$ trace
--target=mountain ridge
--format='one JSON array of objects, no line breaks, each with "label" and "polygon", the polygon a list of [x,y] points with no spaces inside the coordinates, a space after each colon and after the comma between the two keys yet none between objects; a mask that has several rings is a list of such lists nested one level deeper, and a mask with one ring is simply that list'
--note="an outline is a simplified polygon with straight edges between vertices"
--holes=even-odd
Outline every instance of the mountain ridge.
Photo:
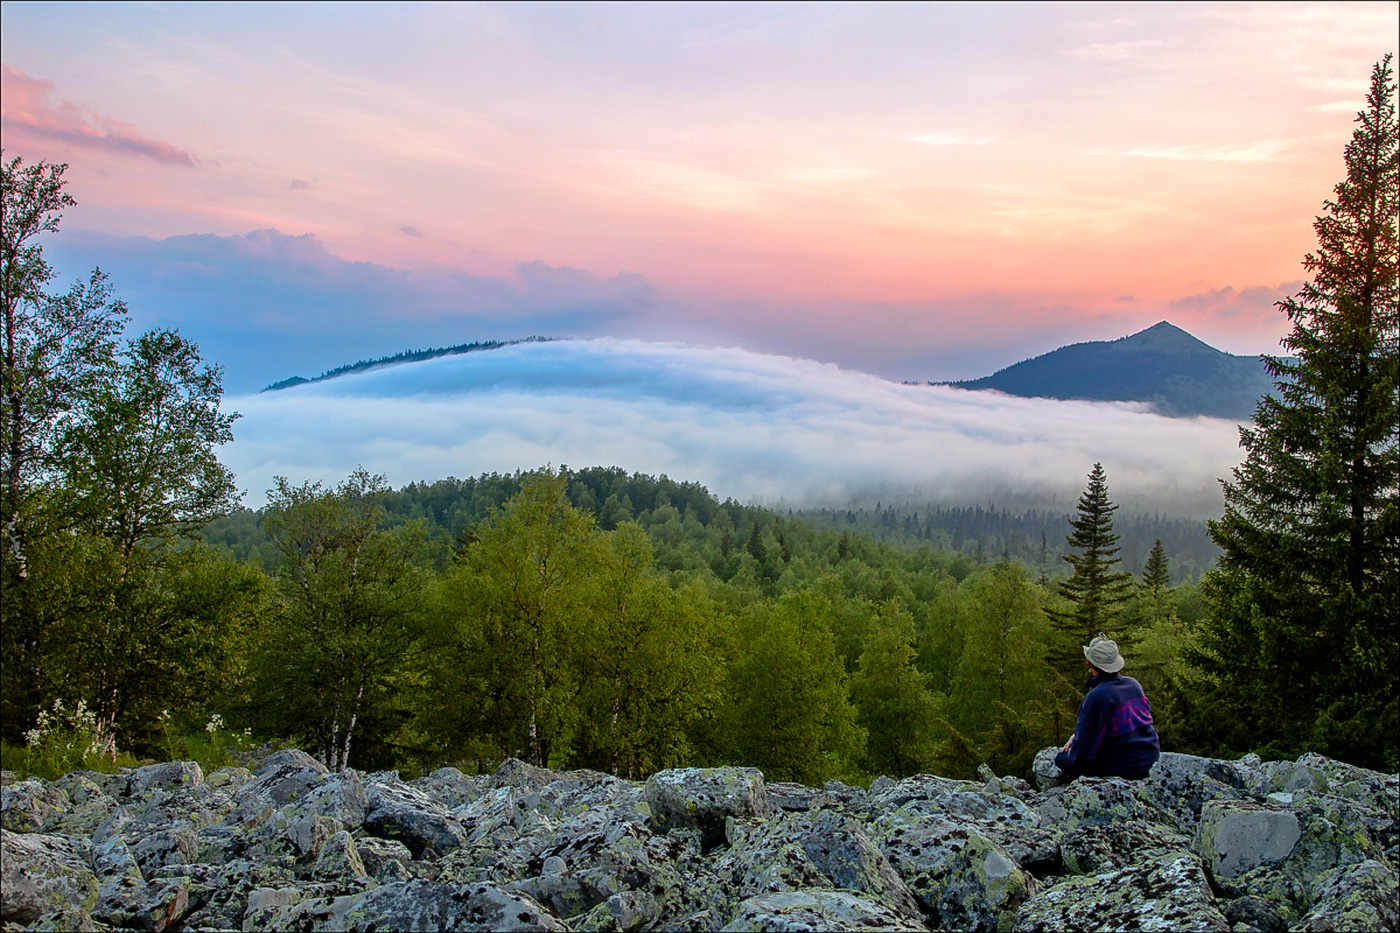
[{"label": "mountain ridge", "polygon": [[1261,356],[1238,356],[1219,350],[1169,322],[1162,321],[1139,332],[1109,341],[1092,341],[1070,344],[1016,363],[978,379],[929,383],[968,390],[997,390],[1014,396],[1099,401],[1134,401],[1150,403],[1158,413],[1174,417],[1203,416],[1251,420],[1258,400],[1275,389]]}]

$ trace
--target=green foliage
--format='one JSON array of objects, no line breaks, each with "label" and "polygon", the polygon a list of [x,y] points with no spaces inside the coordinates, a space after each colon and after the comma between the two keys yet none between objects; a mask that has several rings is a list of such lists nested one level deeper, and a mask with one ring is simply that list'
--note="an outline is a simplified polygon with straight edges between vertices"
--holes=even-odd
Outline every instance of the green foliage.
[{"label": "green foliage", "polygon": [[1083,659],[1079,646],[1088,644],[1099,632],[1111,629],[1131,591],[1131,575],[1115,568],[1118,563],[1118,535],[1113,532],[1112,514],[1118,507],[1109,500],[1105,474],[1101,464],[1096,463],[1090,473],[1086,489],[1079,499],[1076,518],[1071,522],[1072,532],[1067,539],[1069,546],[1079,551],[1064,556],[1073,569],[1072,575],[1058,586],[1059,595],[1070,605],[1067,610],[1053,610],[1050,614],[1059,632],[1059,643],[1051,655],[1062,675],[1068,677]]},{"label": "green foliage", "polygon": [[178,729],[169,709],[162,711],[158,718],[162,734],[160,754],[165,760],[196,761],[206,774],[219,768],[244,764],[255,747],[251,728],[236,732],[226,728],[223,718],[219,713],[211,714],[201,728],[189,728],[199,724],[190,722],[185,729]]},{"label": "green foliage", "polygon": [[939,715],[939,698],[929,690],[930,676],[917,668],[912,617],[896,605],[887,604],[865,640],[865,649],[860,657],[858,669],[851,682],[851,696],[858,713],[857,722],[868,735],[863,766],[868,773],[901,775],[927,771],[932,767],[937,750],[936,726]]},{"label": "green foliage", "polygon": [[238,416],[219,412],[222,389],[220,370],[203,365],[196,345],[172,331],[152,331],[129,343],[126,354],[99,383],[84,417],[75,420],[61,438],[66,487],[76,518],[85,527],[116,542],[123,554],[130,554],[141,542],[197,527],[232,510],[237,501],[233,474],[217,460],[217,448],[233,439],[231,426]]},{"label": "green foliage", "polygon": [[282,558],[274,577],[275,599],[268,627],[254,663],[256,682],[252,706],[279,734],[302,736],[332,771],[348,766],[351,744],[362,719],[390,715],[398,666],[418,640],[426,579],[412,559],[420,538],[414,525],[385,530],[381,501],[385,493],[383,478],[358,470],[332,491],[310,483],[294,486],[280,477],[270,495],[265,525]]},{"label": "green foliage", "polygon": [[95,269],[87,282],[78,281],[66,292],[54,294],[47,290],[56,275],[43,256],[40,237],[58,231],[62,210],[75,202],[64,189],[66,164],[37,163],[28,167],[17,157],[0,162],[0,186],[3,190],[3,220],[0,224],[0,279],[4,300],[0,333],[0,511],[5,527],[5,546],[0,549],[0,584],[5,594],[0,624],[11,635],[7,679],[19,680],[21,689],[4,690],[5,706],[0,712],[0,732],[12,740],[36,721],[44,703],[43,624],[36,612],[38,601],[28,592],[31,552],[38,537],[62,529],[65,517],[55,512],[54,482],[66,473],[61,438],[66,426],[86,413],[101,381],[114,365],[117,338],[124,324],[125,305],[112,299],[107,277]]},{"label": "green foliage", "polygon": [[1400,735],[1400,520],[1400,335],[1396,217],[1400,196],[1400,160],[1390,57],[1374,68],[1368,100],[1346,152],[1347,176],[1314,224],[1319,248],[1303,261],[1312,278],[1296,296],[1279,303],[1294,327],[1284,342],[1297,360],[1270,359],[1279,397],[1261,400],[1252,426],[1240,429],[1245,460],[1225,485],[1226,514],[1210,528],[1224,555],[1201,587],[1211,609],[1191,658],[1204,677],[1210,704],[1227,712],[1219,721],[1195,723],[1199,740],[1226,748],[1269,747],[1288,755],[1308,748],[1375,767],[1394,754],[1394,740],[1377,744],[1375,735]]},{"label": "green foliage", "polygon": [[828,776],[852,773],[866,737],[848,697],[848,679],[825,620],[831,608],[825,599],[811,594],[792,594],[753,609],[740,624],[741,652],[729,666],[729,705],[724,714],[732,761],[761,768],[774,779],[820,784]]},{"label": "green foliage", "polygon": [[113,752],[109,735],[104,731],[95,713],[87,708],[85,701],[79,700],[70,712],[61,699],[56,699],[51,710],[42,710],[34,727],[27,731],[22,749],[6,745],[3,768],[17,772],[21,777],[32,775],[51,781],[78,768],[112,774],[118,767],[128,767],[137,763],[130,755],[119,755]]}]

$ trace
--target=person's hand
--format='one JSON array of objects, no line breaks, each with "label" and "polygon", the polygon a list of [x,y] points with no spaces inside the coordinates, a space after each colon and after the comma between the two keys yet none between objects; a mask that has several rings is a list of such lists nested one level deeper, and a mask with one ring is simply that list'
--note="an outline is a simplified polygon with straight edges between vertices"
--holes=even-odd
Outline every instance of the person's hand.
[{"label": "person's hand", "polygon": [[1073,735],[1071,735],[1062,748],[1062,752],[1069,752],[1073,741]]}]

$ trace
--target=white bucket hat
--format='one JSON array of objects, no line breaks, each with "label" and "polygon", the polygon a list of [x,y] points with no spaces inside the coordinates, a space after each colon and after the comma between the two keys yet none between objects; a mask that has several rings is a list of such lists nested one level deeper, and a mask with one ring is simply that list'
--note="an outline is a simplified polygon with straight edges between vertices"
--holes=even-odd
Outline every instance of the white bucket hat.
[{"label": "white bucket hat", "polygon": [[1109,639],[1101,632],[1096,638],[1092,639],[1089,645],[1083,647],[1084,656],[1096,670],[1106,673],[1116,673],[1124,667],[1125,662],[1115,642]]}]

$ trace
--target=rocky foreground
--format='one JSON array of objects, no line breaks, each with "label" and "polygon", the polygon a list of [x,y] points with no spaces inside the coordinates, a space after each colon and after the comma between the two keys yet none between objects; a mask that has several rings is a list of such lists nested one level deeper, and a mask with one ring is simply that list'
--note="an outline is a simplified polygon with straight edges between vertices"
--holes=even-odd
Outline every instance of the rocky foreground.
[{"label": "rocky foreground", "polygon": [[745,768],[671,769],[640,784],[589,771],[552,772],[509,760],[492,775],[466,775],[449,767],[409,782],[392,773],[331,773],[301,751],[283,749],[248,769],[227,767],[206,775],[192,761],[151,765],[113,776],[79,771],[52,782],[4,778],[0,916],[4,930],[835,930],[839,929],[1400,930],[1400,776],[1376,773],[1310,754],[1294,762],[1228,761],[1166,754],[1145,782],[1090,778],[1057,786],[1048,749],[1036,761],[1043,789],[985,771],[983,783],[924,776],[876,780],[868,791],[831,782],[821,789],[767,782],[759,771]]}]

